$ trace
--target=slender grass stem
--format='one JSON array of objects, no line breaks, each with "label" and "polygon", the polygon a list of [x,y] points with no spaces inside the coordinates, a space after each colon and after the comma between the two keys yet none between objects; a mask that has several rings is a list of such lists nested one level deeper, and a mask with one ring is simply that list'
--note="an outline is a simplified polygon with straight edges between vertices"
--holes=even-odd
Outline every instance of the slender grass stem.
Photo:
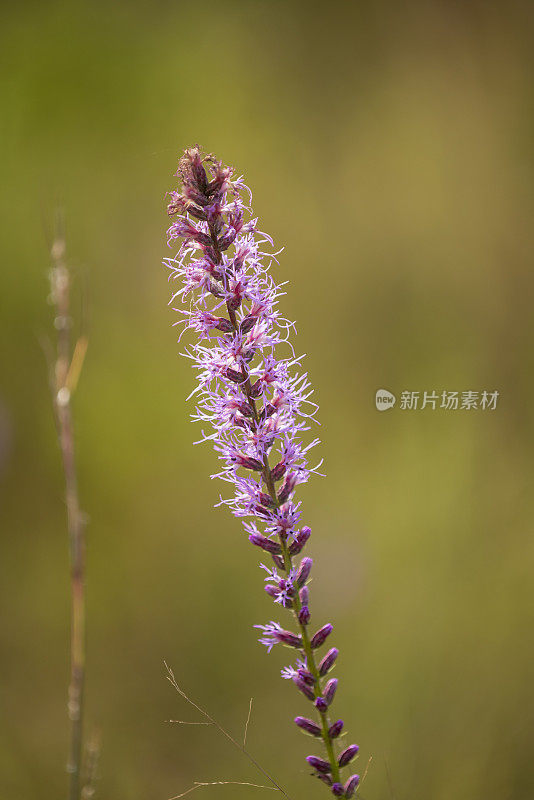
[{"label": "slender grass stem", "polygon": [[[71,612],[70,657],[70,679],[68,691],[68,713],[71,724],[69,754],[67,769],[69,776],[68,800],[80,800],[83,745],[83,709],[84,705],[86,605],[85,600],[85,549],[84,520],[79,503],[71,403],[72,379],[70,296],[70,274],[64,260],[65,242],[59,235],[52,246],[51,295],[56,311],[57,348],[51,384],[56,423],[65,479],[66,502],[70,560]],[[82,365],[77,365],[77,375]]]}]

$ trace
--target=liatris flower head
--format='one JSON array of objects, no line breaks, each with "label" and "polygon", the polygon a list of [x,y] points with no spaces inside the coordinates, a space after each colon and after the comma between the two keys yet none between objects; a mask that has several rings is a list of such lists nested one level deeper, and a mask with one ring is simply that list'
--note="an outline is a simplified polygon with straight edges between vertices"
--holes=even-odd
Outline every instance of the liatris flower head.
[{"label": "liatris flower head", "polygon": [[275,621],[255,626],[261,630],[260,642],[270,651],[279,643],[298,651],[297,665],[284,668],[281,675],[295,684],[317,715],[317,721],[299,716],[294,721],[301,730],[323,741],[325,758],[311,755],[306,759],[316,775],[337,796],[352,797],[358,781],[354,775],[343,785],[340,771],[357,753],[353,744],[338,756],[335,747],[344,722],[331,722],[327,716],[338,685],[335,678],[322,683],[338,657],[337,648],[332,648],[319,660],[318,653],[333,630],[329,622],[312,634],[309,630],[311,618],[308,582],[313,560],[306,556],[294,563],[310,539],[311,528],[302,524],[302,507],[297,495],[299,486],[316,474],[320,465],[310,466],[309,453],[319,440],[304,441],[317,411],[307,377],[289,339],[295,324],[283,317],[278,305],[282,287],[272,277],[271,268],[276,259],[271,238],[260,231],[250,209],[251,193],[240,176],[212,156],[204,156],[197,145],[184,152],[177,171],[181,186],[169,193],[168,213],[173,219],[167,234],[169,246],[180,242],[176,256],[165,260],[172,279],[182,282],[170,301],[182,315],[179,324],[192,333],[195,341],[184,350],[198,376],[193,419],[202,423],[201,441],[211,441],[222,466],[214,476],[229,484],[231,491],[218,505],[227,505],[236,517],[242,518],[249,542],[271,556],[275,566],[260,565],[267,573],[265,589],[268,596],[292,618],[292,631]]}]

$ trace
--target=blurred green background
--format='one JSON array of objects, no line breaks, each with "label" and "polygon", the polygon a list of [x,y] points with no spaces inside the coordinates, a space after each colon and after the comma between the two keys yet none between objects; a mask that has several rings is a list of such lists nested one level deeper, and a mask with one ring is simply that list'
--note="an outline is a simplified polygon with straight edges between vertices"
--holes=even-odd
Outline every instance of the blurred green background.
[{"label": "blurred green background", "polygon": [[[163,658],[171,664],[182,686],[239,737],[254,696],[248,744],[294,799],[326,797],[322,785],[308,778],[303,757],[315,749],[295,730],[290,718],[306,708],[278,672],[289,661],[286,651],[264,654],[252,625],[272,618],[255,551],[247,544],[238,521],[214,505],[222,488],[208,479],[216,464],[210,448],[191,446],[198,434],[185,401],[194,381],[188,362],[179,358],[167,284],[164,204],[181,149],[197,141],[246,174],[263,227],[285,248],[276,277],[290,282],[283,310],[298,322],[297,350],[305,353],[319,404],[326,476],[302,490],[315,563],[312,607],[317,622],[335,620],[341,682],[336,706],[361,749],[359,772],[373,758],[362,792],[363,800],[529,800],[534,796],[532,450],[533,129],[532,72],[532,3],[389,2],[137,2],[4,3],[1,28],[3,281],[0,296],[2,375],[0,383],[1,536],[0,797],[4,800],[65,797],[69,593],[63,481],[40,340],[52,332],[52,311],[47,302],[48,241],[57,204],[65,210],[68,251],[91,343],[74,405],[81,499],[88,516],[88,634],[87,725],[102,736],[99,798],[167,798],[186,790],[194,780],[259,780],[249,764],[212,728],[169,725],[165,719],[196,719],[164,679]],[[375,411],[373,394],[381,386],[398,394],[403,390],[499,390],[502,396],[495,412]],[[206,797],[238,799],[265,795],[261,789],[221,786],[198,790]]]}]

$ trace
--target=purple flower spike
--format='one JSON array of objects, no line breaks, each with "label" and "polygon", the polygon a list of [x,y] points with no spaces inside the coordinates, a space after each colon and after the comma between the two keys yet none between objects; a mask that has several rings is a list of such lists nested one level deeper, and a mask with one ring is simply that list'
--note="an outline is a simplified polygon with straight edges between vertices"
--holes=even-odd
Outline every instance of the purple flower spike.
[{"label": "purple flower spike", "polygon": [[326,640],[332,631],[334,627],[329,623],[327,623],[314,635],[311,641],[311,648],[315,649],[319,648]]},{"label": "purple flower spike", "polygon": [[340,719],[333,723],[330,727],[328,732],[331,739],[337,738],[340,734],[343,728],[344,722]]},{"label": "purple flower spike", "polygon": [[358,774],[354,774],[346,781],[344,789],[345,793],[345,797],[350,799],[352,797],[357,786],[359,784],[360,778]]},{"label": "purple flower spike", "polygon": [[271,268],[278,263],[271,238],[260,230],[251,210],[252,196],[242,178],[212,156],[204,157],[197,146],[184,151],[177,173],[181,183],[179,190],[171,191],[167,210],[172,220],[167,233],[169,245],[179,244],[174,256],[165,260],[171,279],[180,283],[170,303],[181,316],[179,324],[195,338],[183,352],[197,373],[193,419],[202,424],[201,442],[211,442],[221,464],[214,476],[224,481],[230,492],[221,500],[243,524],[250,542],[271,556],[275,566],[260,565],[267,573],[265,591],[281,608],[290,609],[294,630],[287,630],[275,621],[260,626],[260,641],[269,651],[279,643],[299,650],[298,664],[282,669],[282,677],[290,679],[318,711],[320,724],[299,716],[294,721],[303,730],[322,740],[329,758],[307,757],[316,777],[330,787],[334,795],[351,797],[358,779],[353,775],[343,790],[339,773],[341,759],[348,758],[346,749],[338,762],[331,746],[343,727],[341,720],[326,729],[325,713],[335,694],[336,681],[322,682],[339,655],[333,647],[318,664],[315,653],[333,629],[328,623],[309,640],[310,604],[307,584],[313,559],[304,557],[299,566],[292,562],[310,540],[311,529],[303,523],[299,487],[317,473],[320,465],[310,466],[309,452],[320,440],[304,441],[318,408],[311,398],[312,388],[289,339],[295,323],[283,317],[279,304],[283,285],[275,281]]},{"label": "purple flower spike", "polygon": [[324,689],[324,697],[328,705],[332,703],[337,689],[338,681],[337,679],[330,679],[327,683]]},{"label": "purple flower spike", "polygon": [[301,716],[297,716],[294,720],[297,726],[307,733],[308,733],[316,737],[321,737],[321,728],[315,723],[313,721]]},{"label": "purple flower spike", "polygon": [[299,567],[296,578],[296,583],[298,587],[302,587],[307,581],[311,571],[313,563],[313,560],[310,558],[303,558]]},{"label": "purple flower spike", "polygon": [[338,761],[340,767],[346,766],[357,754],[359,750],[359,746],[354,744],[346,748],[340,755]]},{"label": "purple flower spike", "polygon": [[318,772],[325,774],[331,773],[331,766],[329,762],[321,758],[314,756],[309,756],[305,758],[310,765]]},{"label": "purple flower spike", "polygon": [[338,656],[339,652],[336,648],[332,648],[325,656],[320,663],[318,667],[319,673],[321,676],[325,676],[333,666]]}]

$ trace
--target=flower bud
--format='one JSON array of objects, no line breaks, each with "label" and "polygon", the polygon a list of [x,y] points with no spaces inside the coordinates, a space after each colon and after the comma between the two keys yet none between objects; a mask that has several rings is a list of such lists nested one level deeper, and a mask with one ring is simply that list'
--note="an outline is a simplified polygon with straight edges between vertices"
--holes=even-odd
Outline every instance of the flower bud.
[{"label": "flower bud", "polygon": [[269,494],[262,492],[260,492],[259,498],[261,505],[267,508],[274,508],[275,504]]},{"label": "flower bud", "polygon": [[224,318],[219,318],[216,323],[215,327],[223,332],[233,332],[233,326],[230,321]]},{"label": "flower bud", "polygon": [[334,627],[329,623],[327,623],[314,635],[311,641],[311,648],[316,649],[322,645],[330,634]]},{"label": "flower bud", "polygon": [[339,652],[337,648],[331,648],[328,652],[324,657],[319,664],[318,669],[320,675],[323,676],[327,674],[334,664],[338,656]]},{"label": "flower bud", "polygon": [[336,782],[332,784],[331,790],[334,795],[338,797],[340,797],[344,795],[344,788],[342,784],[338,782]]},{"label": "flower bud", "polygon": [[321,737],[321,730],[319,726],[313,721],[308,719],[301,716],[297,716],[294,720],[297,726],[307,733],[317,737]]},{"label": "flower bud", "polygon": [[315,699],[314,693],[304,680],[298,676],[293,677],[293,681],[299,690],[311,701]]},{"label": "flower bud", "polygon": [[240,455],[235,457],[235,460],[238,465],[250,470],[255,471],[263,471],[263,464],[257,459],[250,457]]},{"label": "flower bud", "polygon": [[291,647],[300,648],[302,647],[302,640],[300,636],[289,631],[282,629],[278,629],[275,634],[277,640],[281,643]]},{"label": "flower bud", "polygon": [[328,703],[324,697],[317,697],[315,701],[315,705],[318,711],[322,713],[326,712],[326,711],[328,707]]},{"label": "flower bud", "polygon": [[[221,252],[227,249],[232,244],[236,237],[236,230],[229,230],[225,235],[219,238],[217,243],[218,247]],[[236,310],[240,303],[240,299],[238,299],[238,302],[235,308],[231,310]]]},{"label": "flower bud", "polygon": [[312,768],[319,772],[325,774],[331,772],[331,765],[325,760],[321,758],[314,756],[309,756],[305,758]]},{"label": "flower bud", "polygon": [[332,704],[337,688],[338,680],[334,678],[328,681],[324,689],[323,695],[328,705]]},{"label": "flower bud", "polygon": [[344,789],[345,793],[345,797],[350,799],[354,793],[357,786],[359,784],[360,778],[358,774],[354,774],[346,781]]},{"label": "flower bud", "polygon": [[315,683],[315,679],[312,674],[307,668],[301,666],[298,670],[298,676],[306,683],[312,687]]},{"label": "flower bud", "polygon": [[277,567],[282,570],[285,570],[285,564],[283,558],[279,555],[273,553],[272,556],[274,562]]},{"label": "flower bud", "polygon": [[251,404],[245,401],[240,403],[238,409],[243,416],[250,418],[254,416],[254,412]]},{"label": "flower bud", "polygon": [[297,574],[296,579],[296,583],[298,587],[302,587],[306,582],[310,574],[313,562],[312,558],[303,558],[300,564]]},{"label": "flower bud", "polygon": [[[262,390],[262,382],[259,378],[251,387],[249,393],[251,398],[257,398],[261,396]],[[272,470],[271,473],[272,475]]]},{"label": "flower bud", "polygon": [[250,542],[254,545],[259,547],[265,551],[270,553],[273,555],[281,553],[281,548],[279,543],[268,538],[258,533],[253,533],[248,536]]},{"label": "flower bud", "polygon": [[274,481],[277,481],[281,479],[285,473],[286,467],[283,462],[279,462],[271,471],[271,475]]},{"label": "flower bud", "polygon": [[354,744],[346,748],[340,755],[338,759],[338,763],[340,767],[344,767],[355,757],[359,750],[359,746]]},{"label": "flower bud", "polygon": [[286,502],[289,497],[294,490],[297,484],[298,480],[296,474],[289,473],[286,478],[284,483],[282,487],[278,493],[278,498],[280,503]]},{"label": "flower bud", "polygon": [[[210,281],[209,284],[208,288],[210,293],[217,297],[221,297],[224,295],[223,294],[220,288],[214,281]],[[242,380],[242,376],[240,374],[240,380]],[[230,371],[234,372],[236,371],[232,370]],[[239,376],[239,373],[235,373],[238,374]]]},{"label": "flower bud", "polygon": [[273,415],[275,413],[276,409],[271,403],[267,403],[262,410],[261,415],[262,419],[267,419]]},{"label": "flower bud", "polygon": [[309,609],[307,605],[303,605],[300,610],[298,616],[299,621],[302,625],[306,625],[309,623],[311,616]]},{"label": "flower bud", "polygon": [[316,773],[315,777],[317,778],[330,787],[332,786],[332,780],[330,776],[331,775],[326,774]]},{"label": "flower bud", "polygon": [[300,600],[302,604],[308,606],[309,604],[309,591],[307,586],[303,586],[300,590],[299,595]]},{"label": "flower bud", "polygon": [[294,555],[300,553],[303,548],[308,540],[311,534],[311,528],[305,526],[297,533],[294,540],[289,547],[289,554]]},{"label": "flower bud", "polygon": [[337,738],[340,734],[343,728],[343,724],[344,724],[342,720],[338,720],[333,723],[330,727],[328,732],[331,739]]},{"label": "flower bud", "polygon": [[240,333],[245,334],[251,330],[254,326],[256,322],[256,318],[253,316],[246,316],[242,321],[240,325]]},{"label": "flower bud", "polygon": [[241,383],[243,380],[243,375],[235,370],[231,368],[226,368],[225,372],[226,376],[230,380],[235,383]]}]

